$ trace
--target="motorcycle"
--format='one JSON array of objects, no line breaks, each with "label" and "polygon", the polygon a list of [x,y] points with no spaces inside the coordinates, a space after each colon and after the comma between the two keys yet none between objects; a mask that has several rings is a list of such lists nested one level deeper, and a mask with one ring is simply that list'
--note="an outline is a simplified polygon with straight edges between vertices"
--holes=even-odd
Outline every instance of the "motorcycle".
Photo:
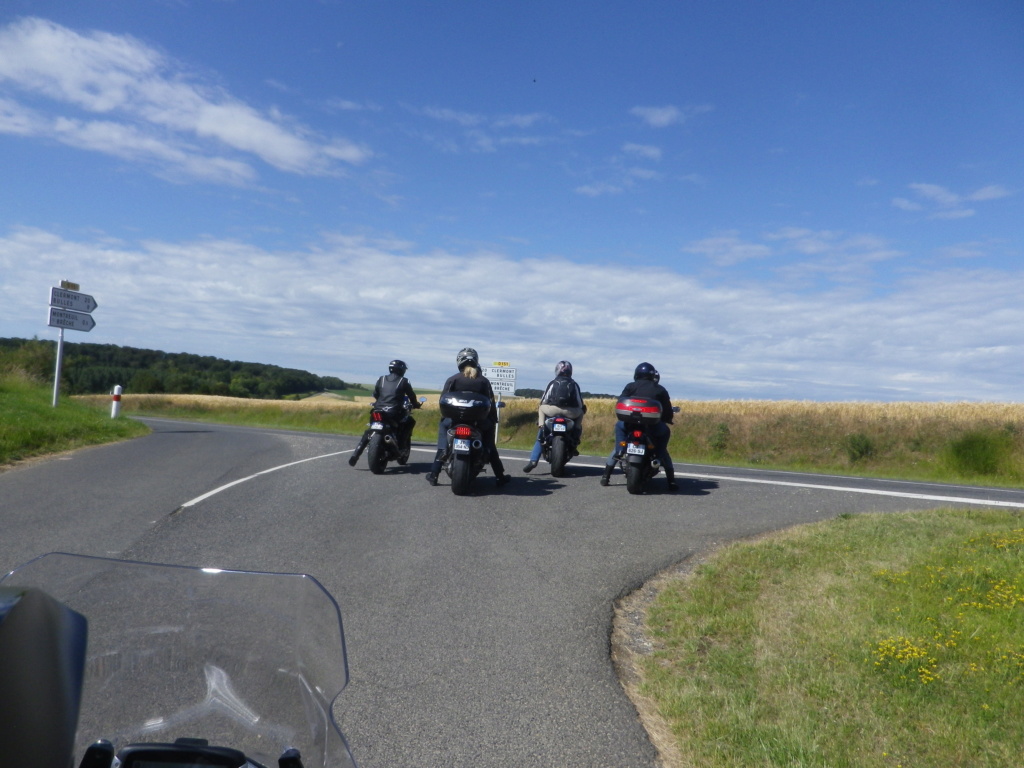
[{"label": "motorcycle", "polygon": [[574,456],[578,455],[578,447],[580,439],[574,420],[563,416],[546,417],[541,433],[542,457],[551,464],[551,476],[556,477],[564,476],[566,463]]},{"label": "motorcycle", "polygon": [[[651,434],[652,429],[661,421],[662,409],[661,405],[657,400],[634,397],[620,397],[616,404],[616,415],[619,421],[625,423],[626,439],[620,446],[617,463],[625,475],[627,488],[630,494],[643,494],[647,482],[661,471],[661,464],[657,457]],[[679,408],[674,406],[673,411],[678,412]]]},{"label": "motorcycle", "polygon": [[[473,392],[450,392],[441,395],[439,401],[441,416],[452,420],[452,425],[447,432],[447,449],[443,458],[442,469],[450,478],[452,491],[455,495],[466,495],[470,493],[472,482],[490,461],[488,445],[480,428],[491,428],[486,420],[492,406],[491,401],[487,396]],[[504,404],[499,401],[494,407],[501,408]]]},{"label": "motorcycle", "polygon": [[[366,449],[369,468],[373,474],[383,474],[389,461],[394,461],[403,466],[407,464],[411,448],[411,428],[407,423],[411,416],[411,410],[416,406],[407,400],[399,407],[374,405],[371,410],[370,421],[367,426],[369,437]],[[424,402],[426,398],[421,398],[420,403]]]},{"label": "motorcycle", "polygon": [[191,768],[199,765],[226,768],[355,768],[356,763],[332,715],[332,704],[348,681],[343,630],[337,603],[313,577],[303,574],[274,574],[150,564],[52,552],[16,568],[0,581],[0,650],[0,681],[4,682],[0,740],[12,765],[68,768],[74,755],[80,755],[79,768]]}]

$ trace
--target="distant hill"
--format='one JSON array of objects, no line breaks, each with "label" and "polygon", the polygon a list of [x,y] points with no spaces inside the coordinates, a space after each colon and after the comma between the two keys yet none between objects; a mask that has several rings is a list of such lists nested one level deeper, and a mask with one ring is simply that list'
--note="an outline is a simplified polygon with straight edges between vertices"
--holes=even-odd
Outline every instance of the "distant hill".
[{"label": "distant hill", "polygon": [[[68,394],[104,394],[119,384],[129,393],[144,394],[162,393],[185,394],[204,394],[274,399],[326,390],[363,389],[362,385],[345,382],[338,377],[320,376],[307,371],[266,364],[224,360],[216,357],[133,348],[108,344],[64,343],[61,389]],[[52,378],[55,367],[55,346],[53,342],[35,339],[0,338],[0,370],[6,367],[19,367],[42,379]]]}]

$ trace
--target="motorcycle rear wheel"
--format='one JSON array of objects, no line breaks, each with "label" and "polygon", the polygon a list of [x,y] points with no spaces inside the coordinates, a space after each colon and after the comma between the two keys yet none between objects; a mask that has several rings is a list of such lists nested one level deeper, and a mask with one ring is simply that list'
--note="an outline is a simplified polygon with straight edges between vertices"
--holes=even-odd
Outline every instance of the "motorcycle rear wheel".
[{"label": "motorcycle rear wheel", "polygon": [[566,440],[562,436],[557,436],[552,440],[550,461],[551,467],[551,475],[554,477],[562,477],[565,472],[565,467],[568,460],[568,445]]},{"label": "motorcycle rear wheel", "polygon": [[637,463],[626,463],[625,468],[625,474],[627,489],[630,494],[639,495],[644,493],[645,477],[644,465]]},{"label": "motorcycle rear wheel", "polygon": [[457,454],[453,459],[451,468],[452,492],[456,495],[462,496],[469,494],[473,478],[471,455],[463,454]]},{"label": "motorcycle rear wheel", "polygon": [[387,462],[387,450],[382,435],[378,433],[374,433],[371,437],[367,450],[367,459],[370,470],[373,474],[383,474],[386,468]]}]

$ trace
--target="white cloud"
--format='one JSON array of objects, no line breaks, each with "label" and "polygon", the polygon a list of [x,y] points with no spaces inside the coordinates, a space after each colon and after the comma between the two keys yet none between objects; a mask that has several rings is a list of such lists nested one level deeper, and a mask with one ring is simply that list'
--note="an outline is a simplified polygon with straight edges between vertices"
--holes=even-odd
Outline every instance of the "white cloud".
[{"label": "white cloud", "polygon": [[628,143],[623,146],[623,151],[629,154],[639,156],[646,159],[655,160],[660,160],[662,156],[662,150],[656,146]]},{"label": "white cloud", "polygon": [[718,266],[731,266],[752,259],[761,259],[770,256],[772,252],[770,247],[764,245],[742,241],[735,232],[728,232],[713,237],[705,238],[690,244],[682,249],[686,252],[702,256]]},{"label": "white cloud", "polygon": [[574,191],[579,194],[589,197],[598,197],[606,195],[620,194],[626,190],[622,185],[614,184],[607,182],[597,182],[576,187]]},{"label": "white cloud", "polygon": [[339,111],[360,112],[364,111],[375,112],[383,111],[381,106],[371,103],[363,103],[345,99],[338,98],[328,100],[325,105],[327,109]]},{"label": "white cloud", "polygon": [[935,211],[930,218],[944,220],[953,220],[973,217],[976,213],[975,209],[957,207],[955,209]]},{"label": "white cloud", "polygon": [[[469,343],[487,360],[507,359],[517,364],[521,386],[542,386],[554,360],[571,358],[586,389],[609,392],[619,390],[641,358],[655,362],[674,397],[752,397],[830,399],[991,399],[1020,401],[1019,372],[1024,360],[1018,329],[1024,324],[1024,271],[932,269],[895,282],[885,297],[853,299],[833,290],[794,293],[785,281],[761,285],[713,284],[667,270],[618,263],[600,267],[550,259],[516,260],[497,252],[419,252],[413,243],[334,235],[303,251],[273,251],[234,241],[111,243],[104,239],[75,241],[38,229],[16,229],[0,238],[0,334],[55,338],[42,324],[48,288],[58,275],[74,279],[99,302],[96,330],[72,340],[191,352],[300,368],[370,382],[392,356],[407,359],[416,386],[437,386],[451,371],[454,352]],[[738,259],[767,256],[767,247],[727,234],[700,242],[712,257]],[[547,302],[553,274],[572,289]],[[640,286],[642,300],[623,305],[624,285]],[[454,281],[472,291],[452,291]]]},{"label": "white cloud", "polygon": [[507,128],[528,128],[533,126],[548,119],[547,116],[541,113],[533,113],[529,114],[515,114],[502,116],[494,120],[493,127],[498,129]]},{"label": "white cloud", "polygon": [[1001,199],[1013,195],[1012,191],[1000,185],[988,185],[966,195],[961,195],[939,185],[927,183],[913,183],[908,187],[915,192],[921,202],[917,202],[901,197],[893,198],[892,203],[894,207],[910,212],[929,211],[929,218],[941,220],[952,220],[968,218],[976,215],[976,210],[965,205],[968,202],[984,202]]},{"label": "white cloud", "polygon": [[1000,185],[990,185],[976,191],[968,196],[968,199],[974,201],[982,201],[999,199],[1013,195],[1012,191]]},{"label": "white cloud", "polygon": [[631,109],[629,113],[639,118],[650,127],[657,128],[665,128],[670,126],[684,123],[693,117],[714,110],[712,105],[697,105],[681,108],[671,105],[658,107],[637,106]]},{"label": "white cloud", "polygon": [[903,197],[893,198],[892,202],[893,206],[902,210],[914,212],[923,210],[924,206],[920,204]]},{"label": "white cloud", "polygon": [[915,183],[909,185],[909,188],[915,191],[923,198],[934,202],[942,206],[954,206],[959,204],[961,199],[960,197],[941,186],[933,184]]},{"label": "white cloud", "polygon": [[450,124],[462,129],[461,137],[437,136],[429,132],[421,133],[421,137],[440,150],[447,153],[458,153],[465,149],[472,152],[491,153],[502,147],[534,147],[550,142],[549,138],[537,135],[523,135],[514,132],[532,128],[551,119],[543,113],[511,114],[492,116],[433,106],[421,108],[408,106],[404,107],[414,114],[426,117],[442,124]]},{"label": "white cloud", "polygon": [[[68,145],[156,164],[168,173],[230,183],[252,180],[255,171],[245,161],[225,157],[224,153],[255,156],[280,171],[303,175],[337,174],[337,162],[358,165],[373,157],[371,150],[344,139],[321,139],[275,112],[263,112],[190,75],[177,63],[132,37],[99,32],[83,34],[42,19],[27,18],[0,29],[0,84],[10,91],[0,111],[0,131],[57,140]],[[15,91],[47,99],[46,113],[39,99],[34,99],[34,111],[15,102],[11,94]],[[122,150],[96,140],[102,132],[129,142]],[[210,173],[216,167],[234,169],[227,173]],[[83,118],[83,113],[101,118]]]},{"label": "white cloud", "polygon": [[474,127],[482,124],[486,122],[486,118],[482,115],[472,113],[456,111],[448,108],[434,107],[426,107],[419,111],[424,115],[442,122],[450,122],[455,123],[463,127]]}]

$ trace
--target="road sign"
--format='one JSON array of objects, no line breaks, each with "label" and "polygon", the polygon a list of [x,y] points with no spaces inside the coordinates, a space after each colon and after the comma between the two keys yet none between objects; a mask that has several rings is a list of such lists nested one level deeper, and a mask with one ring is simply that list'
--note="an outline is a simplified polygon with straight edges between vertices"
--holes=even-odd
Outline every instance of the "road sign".
[{"label": "road sign", "polygon": [[491,383],[492,389],[495,394],[504,395],[515,395],[515,384],[514,380],[493,380]]},{"label": "road sign", "polygon": [[91,331],[96,325],[95,321],[90,314],[61,309],[57,307],[50,307],[49,312],[49,326],[85,332]]},{"label": "road sign", "polygon": [[97,308],[98,305],[93,296],[75,291],[52,287],[50,297],[50,306],[78,312],[90,313]]},{"label": "road sign", "polygon": [[484,375],[493,382],[495,380],[510,380],[514,382],[516,378],[516,368],[491,367],[489,368],[484,368]]}]

